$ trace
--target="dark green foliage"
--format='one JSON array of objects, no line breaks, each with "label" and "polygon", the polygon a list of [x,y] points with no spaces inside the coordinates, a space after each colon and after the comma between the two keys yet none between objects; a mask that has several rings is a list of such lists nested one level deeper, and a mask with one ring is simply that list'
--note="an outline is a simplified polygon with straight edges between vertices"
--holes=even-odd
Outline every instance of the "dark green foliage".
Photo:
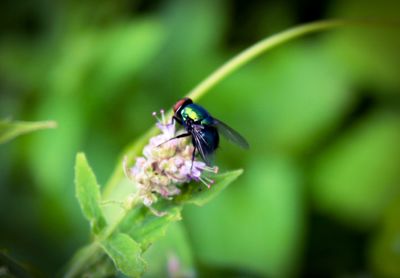
[{"label": "dark green foliage", "polygon": [[[94,248],[90,245],[75,256],[72,263],[92,254],[97,254],[84,270],[98,276],[114,275],[116,261],[109,258],[99,244],[119,243],[119,235],[127,236],[140,246],[149,277],[166,277],[166,264],[177,258],[181,266],[180,273],[195,273],[199,276],[281,277],[294,276],[327,276],[323,269],[334,269],[336,276],[400,277],[397,236],[400,232],[398,213],[400,182],[399,158],[400,64],[399,2],[395,1],[332,0],[311,6],[299,1],[266,1],[262,3],[245,1],[5,1],[0,12],[0,117],[29,121],[55,120],[58,128],[27,134],[0,146],[0,248],[5,248],[19,261],[28,262],[50,277],[54,277],[77,250],[93,239],[100,243]],[[210,194],[205,188],[199,192],[191,184],[186,190],[194,195],[189,198],[185,195],[171,203],[159,203],[156,207],[170,212],[166,218],[156,218],[142,205],[129,212],[110,238],[102,238],[115,217],[124,212],[118,205],[101,205],[103,201],[124,200],[134,188],[123,176],[120,156],[128,155],[130,166],[151,135],[141,135],[155,124],[150,112],[169,108],[212,71],[240,51],[265,37],[305,21],[329,17],[377,19],[391,23],[342,28],[291,42],[267,53],[241,69],[214,88],[198,102],[217,118],[225,121],[241,132],[251,145],[250,151],[243,151],[222,140],[214,162],[222,169],[246,169],[244,175],[212,202],[201,208],[188,206],[181,212],[181,202],[199,200],[196,194]],[[96,178],[87,173],[87,192],[96,193],[86,201],[96,206],[83,208],[85,215],[93,224],[94,237],[75,197],[74,178],[75,154],[81,151],[87,155]],[[0,124],[2,142],[18,133],[9,123]],[[108,185],[100,190],[102,198],[98,198],[98,185]],[[4,137],[5,126],[10,133]]]}]

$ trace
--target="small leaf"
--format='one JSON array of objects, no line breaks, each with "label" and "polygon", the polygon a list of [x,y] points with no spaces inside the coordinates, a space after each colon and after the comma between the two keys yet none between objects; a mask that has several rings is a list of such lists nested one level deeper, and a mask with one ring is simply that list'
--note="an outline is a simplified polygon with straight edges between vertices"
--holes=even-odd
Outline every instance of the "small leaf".
[{"label": "small leaf", "polygon": [[180,214],[182,207],[175,204],[171,204],[171,201],[167,200],[160,202],[161,206],[156,207],[159,211],[165,213],[165,215],[161,217],[155,215],[147,208],[143,206],[137,210],[133,210],[127,215],[119,226],[120,230],[130,235],[135,240],[141,244],[143,251],[146,251],[149,246],[159,238],[165,235],[167,229],[170,223],[181,220],[181,214]]},{"label": "small leaf", "polygon": [[56,122],[52,121],[31,122],[15,121],[11,121],[6,119],[4,120],[0,120],[0,144],[5,143],[15,138],[20,135],[24,134],[38,130],[50,128],[56,128]]},{"label": "small leaf", "polygon": [[127,235],[128,234],[120,233],[115,235],[108,239],[101,242],[101,246],[110,257],[119,271],[126,275],[130,277],[139,277],[145,271],[146,267],[145,261],[142,259],[141,255],[142,251],[139,244]]},{"label": "small leaf", "polygon": [[214,178],[215,182],[210,189],[204,188],[203,189],[204,185],[200,183],[191,183],[183,194],[177,198],[177,202],[178,201],[189,204],[194,204],[198,206],[202,206],[214,198],[231,183],[243,173],[242,168],[237,170],[231,171],[216,175]]},{"label": "small leaf", "polygon": [[78,153],[76,157],[75,171],[75,175],[76,195],[79,201],[82,210],[85,217],[90,221],[92,230],[96,235],[106,226],[106,222],[101,209],[100,204],[100,199],[101,199],[99,187],[94,174],[88,163],[86,158],[83,153]]}]

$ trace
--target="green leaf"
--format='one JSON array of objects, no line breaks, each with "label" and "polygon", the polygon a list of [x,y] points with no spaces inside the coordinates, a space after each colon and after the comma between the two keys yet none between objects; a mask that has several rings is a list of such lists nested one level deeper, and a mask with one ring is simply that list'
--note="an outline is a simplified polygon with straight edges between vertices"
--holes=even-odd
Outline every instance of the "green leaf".
[{"label": "green leaf", "polygon": [[82,210],[85,217],[90,221],[92,230],[96,235],[106,226],[106,222],[101,209],[100,204],[100,199],[101,199],[99,187],[94,174],[88,163],[86,158],[83,153],[78,153],[76,157],[75,171],[75,175],[76,195],[79,201]]},{"label": "green leaf", "polygon": [[232,182],[244,171],[240,169],[239,170],[231,171],[215,176],[215,183],[210,189],[204,188],[204,184],[194,182],[184,187],[182,194],[173,200],[161,200],[154,206],[158,211],[166,214],[161,217],[155,215],[144,206],[138,207],[130,211],[124,218],[119,225],[119,230],[129,235],[135,240],[141,244],[143,251],[147,250],[147,248],[159,238],[165,235],[167,229],[170,223],[181,220],[181,212],[183,204],[195,204],[199,206],[203,205],[216,196]]},{"label": "green leaf", "polygon": [[215,183],[212,185],[210,189],[204,188],[204,185],[201,183],[192,183],[188,185],[186,189],[177,199],[179,201],[188,204],[194,204],[198,206],[202,206],[213,199],[219,194],[231,183],[235,180],[243,173],[243,169],[239,169],[216,175],[214,178]]},{"label": "green leaf", "polygon": [[141,244],[143,251],[144,251],[159,238],[165,235],[167,229],[170,223],[181,220],[181,214],[180,214],[182,207],[172,203],[168,200],[164,200],[161,205],[157,206],[157,210],[166,214],[162,217],[154,215],[149,209],[143,206],[135,210],[130,211],[119,226],[120,230],[130,235],[135,240]]},{"label": "green leaf", "polygon": [[0,120],[0,144],[5,143],[21,135],[38,130],[52,128],[56,128],[56,122],[52,121],[31,122],[17,121],[11,121],[6,119],[4,120]]},{"label": "green leaf", "polygon": [[146,270],[146,265],[144,261],[141,256],[142,251],[139,244],[127,235],[128,234],[119,233],[101,242],[101,245],[104,250],[110,257],[113,261],[116,267],[125,275],[132,277],[139,277]]}]

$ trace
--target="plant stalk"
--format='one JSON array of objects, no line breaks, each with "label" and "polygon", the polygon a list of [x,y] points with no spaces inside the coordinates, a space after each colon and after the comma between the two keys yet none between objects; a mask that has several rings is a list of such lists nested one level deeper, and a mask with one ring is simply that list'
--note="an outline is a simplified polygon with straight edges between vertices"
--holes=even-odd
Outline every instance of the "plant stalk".
[{"label": "plant stalk", "polygon": [[279,45],[296,38],[309,34],[349,24],[349,22],[342,20],[324,20],[305,24],[286,30],[266,38],[246,49],[228,61],[210,75],[198,85],[188,93],[188,97],[194,100],[196,100],[200,98],[213,87],[227,77],[236,70],[249,62],[263,53]]}]

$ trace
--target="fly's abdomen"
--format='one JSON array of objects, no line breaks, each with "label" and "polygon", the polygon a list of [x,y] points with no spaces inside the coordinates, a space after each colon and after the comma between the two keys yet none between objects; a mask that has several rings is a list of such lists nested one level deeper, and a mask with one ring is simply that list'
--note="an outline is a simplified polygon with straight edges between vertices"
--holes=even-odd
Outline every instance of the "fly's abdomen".
[{"label": "fly's abdomen", "polygon": [[217,148],[219,144],[219,135],[217,129],[214,127],[208,126],[204,126],[204,127],[199,133],[199,134],[201,138],[200,140],[201,146],[203,150],[206,155],[211,155]]}]

